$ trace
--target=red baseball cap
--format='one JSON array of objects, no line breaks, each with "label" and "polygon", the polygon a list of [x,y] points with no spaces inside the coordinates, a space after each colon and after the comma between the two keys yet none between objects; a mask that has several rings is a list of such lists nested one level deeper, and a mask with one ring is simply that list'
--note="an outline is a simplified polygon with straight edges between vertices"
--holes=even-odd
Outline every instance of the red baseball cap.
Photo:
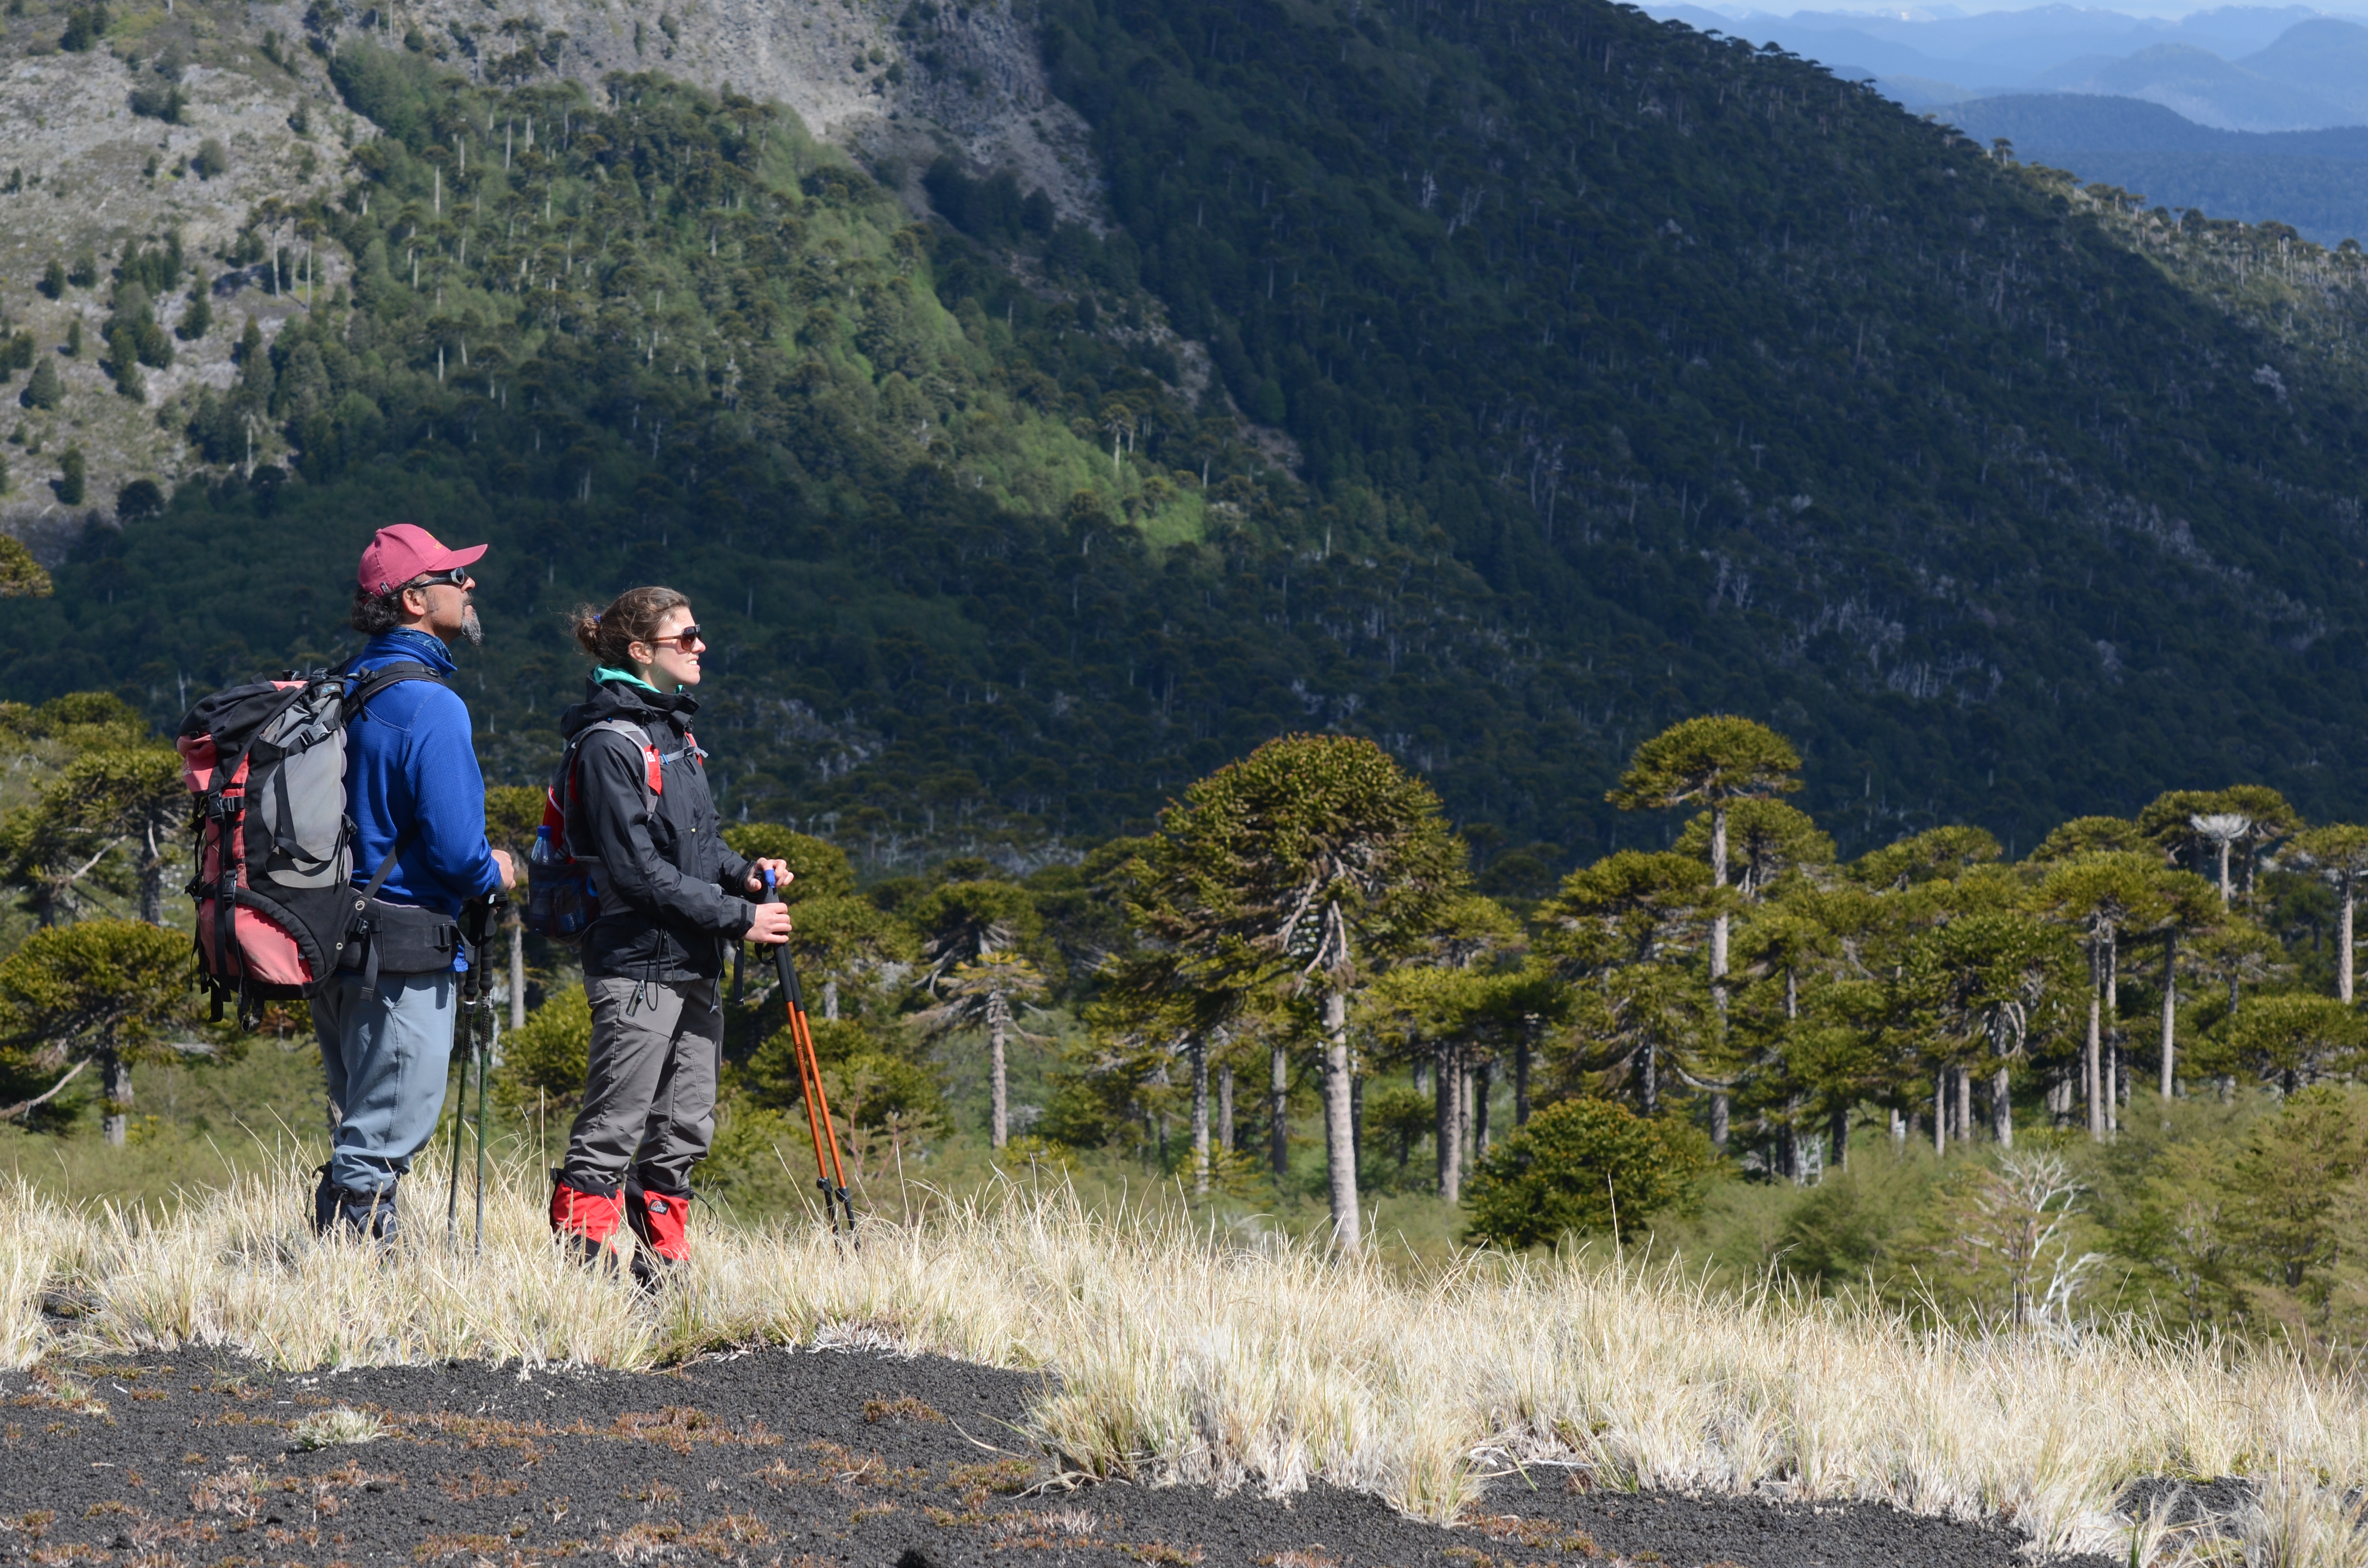
[{"label": "red baseball cap", "polygon": [[490,548],[483,544],[458,550],[449,549],[422,528],[404,522],[379,530],[361,554],[357,584],[366,591],[385,593],[424,575],[472,564]]}]

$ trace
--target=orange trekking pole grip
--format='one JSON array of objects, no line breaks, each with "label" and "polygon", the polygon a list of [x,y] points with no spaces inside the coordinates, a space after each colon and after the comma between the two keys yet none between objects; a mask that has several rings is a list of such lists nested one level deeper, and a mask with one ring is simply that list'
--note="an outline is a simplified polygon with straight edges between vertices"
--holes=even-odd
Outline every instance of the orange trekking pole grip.
[{"label": "orange trekking pole grip", "polygon": [[[855,1219],[837,1150],[836,1133],[803,999],[802,990],[787,941],[775,949],[775,960],[782,989],[817,1165],[817,1186],[825,1198],[826,1221],[836,1236],[843,1215],[846,1235],[854,1237]],[[765,903],[780,901],[772,871],[764,872]]]}]

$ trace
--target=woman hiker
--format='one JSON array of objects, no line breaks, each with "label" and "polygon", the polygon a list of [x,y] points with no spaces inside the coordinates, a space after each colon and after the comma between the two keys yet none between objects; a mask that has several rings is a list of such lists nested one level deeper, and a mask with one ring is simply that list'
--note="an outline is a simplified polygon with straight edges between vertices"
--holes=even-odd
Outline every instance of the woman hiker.
[{"label": "woman hiker", "polygon": [[791,875],[781,860],[747,861],[726,846],[692,732],[703,640],[683,594],[655,585],[627,591],[603,611],[578,608],[572,631],[595,663],[588,699],[562,715],[569,752],[561,770],[566,844],[578,859],[596,859],[600,914],[583,938],[583,966],[592,1017],[587,1081],[551,1205],[553,1233],[590,1260],[599,1258],[622,1223],[639,1240],[632,1272],[646,1283],[688,1257],[689,1174],[711,1145],[723,1035],[719,986],[726,942],[784,943],[791,928],[786,904],[755,903],[768,869],[785,885]]}]

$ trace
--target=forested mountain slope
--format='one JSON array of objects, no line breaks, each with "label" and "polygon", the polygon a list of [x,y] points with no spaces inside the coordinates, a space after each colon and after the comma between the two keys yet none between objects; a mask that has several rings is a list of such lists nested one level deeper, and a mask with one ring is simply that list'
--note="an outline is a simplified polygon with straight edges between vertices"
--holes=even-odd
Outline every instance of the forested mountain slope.
[{"label": "forested mountain slope", "polygon": [[[349,189],[297,215],[339,283],[246,358],[237,384],[164,408],[214,466],[162,517],[92,532],[50,600],[13,615],[0,639],[15,695],[117,684],[163,719],[197,686],[336,650],[351,551],[389,516],[493,540],[481,703],[495,770],[530,777],[576,676],[555,615],[577,598],[651,576],[679,583],[720,634],[712,733],[730,810],[835,818],[857,843],[1107,831],[1140,818],[1185,780],[1283,727],[1365,730],[1433,778],[1486,850],[1543,839],[1550,860],[1601,851],[1620,829],[1600,794],[1637,736],[1712,707],[1764,717],[1804,743],[1811,808],[1848,837],[1965,818],[2015,839],[2072,813],[2132,808],[2165,787],[2264,780],[2317,816],[2359,812],[2368,547],[2358,516],[2358,365],[2340,347],[2360,257],[2309,251],[2324,308],[2213,293],[2116,206],[2049,184],[1804,62],[1609,6],[1048,2],[1039,21],[1053,86],[1089,123],[1117,226],[1103,234],[951,158],[928,173],[931,223],[775,112],[644,77],[472,86],[423,53],[349,36],[333,45],[344,100],[387,134],[357,139]],[[897,17],[915,67],[960,16],[916,4]]]}]

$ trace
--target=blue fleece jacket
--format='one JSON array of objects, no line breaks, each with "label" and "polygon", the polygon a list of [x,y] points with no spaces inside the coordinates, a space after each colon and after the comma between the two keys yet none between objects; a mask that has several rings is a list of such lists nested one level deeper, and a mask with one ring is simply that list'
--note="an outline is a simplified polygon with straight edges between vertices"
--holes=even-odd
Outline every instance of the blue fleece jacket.
[{"label": "blue fleece jacket", "polygon": [[[458,693],[427,681],[404,681],[377,693],[347,729],[347,790],[348,811],[356,828],[352,881],[365,886],[408,824],[420,825],[381,892],[382,897],[457,915],[465,902],[498,891],[501,880],[485,835],[484,780],[473,752],[472,722]],[[414,660],[449,677],[457,670],[443,642],[431,634],[400,627],[373,638],[351,667],[360,672]]]}]

